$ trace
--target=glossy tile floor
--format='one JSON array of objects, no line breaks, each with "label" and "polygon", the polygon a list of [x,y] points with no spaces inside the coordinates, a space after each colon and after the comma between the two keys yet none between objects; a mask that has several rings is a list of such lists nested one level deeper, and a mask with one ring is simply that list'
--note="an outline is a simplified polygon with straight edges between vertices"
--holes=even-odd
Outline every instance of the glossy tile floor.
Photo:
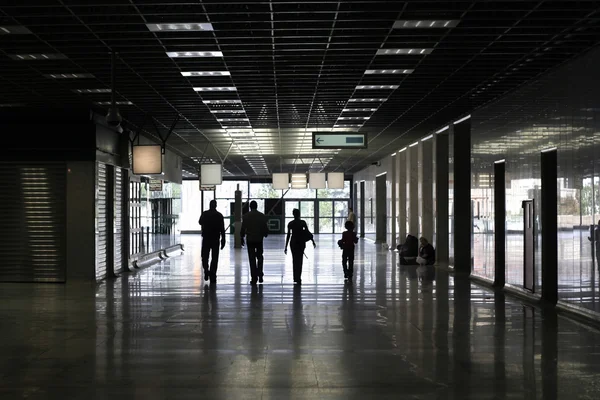
[{"label": "glossy tile floor", "polygon": [[307,251],[302,287],[291,284],[291,256],[282,254],[283,237],[268,237],[265,284],[253,289],[248,283],[247,254],[227,247],[221,255],[218,286],[206,286],[201,275],[198,236],[183,236],[187,252],[182,256],[98,286],[0,284],[0,399],[311,399],[600,399],[600,333],[591,329],[493,293],[438,271],[435,282],[423,282],[397,267],[393,253],[379,251],[372,243],[360,241],[357,253],[355,284],[345,286],[334,236],[318,236],[318,248]]}]

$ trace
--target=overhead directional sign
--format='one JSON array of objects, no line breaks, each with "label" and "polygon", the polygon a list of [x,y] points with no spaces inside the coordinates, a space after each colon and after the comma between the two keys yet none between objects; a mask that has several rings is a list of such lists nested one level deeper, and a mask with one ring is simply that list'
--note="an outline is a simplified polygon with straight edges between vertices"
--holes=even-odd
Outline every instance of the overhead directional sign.
[{"label": "overhead directional sign", "polygon": [[313,136],[312,149],[367,149],[367,138],[366,133],[348,132],[338,132],[334,133],[326,132],[327,133],[319,132],[313,132]]}]

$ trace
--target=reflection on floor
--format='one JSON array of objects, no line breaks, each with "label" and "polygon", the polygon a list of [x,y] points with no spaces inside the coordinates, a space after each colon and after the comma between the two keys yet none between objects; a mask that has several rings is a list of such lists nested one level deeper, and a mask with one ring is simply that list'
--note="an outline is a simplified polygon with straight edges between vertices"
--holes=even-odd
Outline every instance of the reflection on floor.
[{"label": "reflection on floor", "polygon": [[265,284],[254,288],[249,285],[246,252],[227,248],[222,253],[217,287],[206,286],[201,275],[199,237],[183,236],[187,251],[184,256],[95,287],[63,285],[1,285],[0,398],[63,399],[312,399],[600,399],[597,375],[600,371],[600,333],[480,288],[438,270],[435,282],[422,281],[398,270],[393,252],[378,251],[374,244],[361,241],[357,251],[355,284],[345,285],[334,235],[317,236],[318,249],[307,249],[302,287],[291,284],[291,257],[283,254],[283,237],[269,237],[266,246]]}]

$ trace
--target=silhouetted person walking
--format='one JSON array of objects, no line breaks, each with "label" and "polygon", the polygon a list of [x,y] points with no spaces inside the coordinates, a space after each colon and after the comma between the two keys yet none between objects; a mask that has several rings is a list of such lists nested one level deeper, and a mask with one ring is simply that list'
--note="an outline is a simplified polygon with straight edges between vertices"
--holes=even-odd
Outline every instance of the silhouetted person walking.
[{"label": "silhouetted person walking", "polygon": [[354,231],[354,224],[349,220],[345,222],[345,227],[347,230],[343,232],[342,237],[338,242],[339,247],[342,249],[342,263],[344,274],[345,281],[351,283],[353,276],[354,256],[355,246],[358,241],[358,237]]},{"label": "silhouetted person walking", "polygon": [[[222,214],[216,210],[217,204],[216,200],[210,200],[210,210],[204,211],[200,217],[199,222],[202,228],[202,245],[201,254],[205,280],[210,279],[211,283],[216,283],[216,276],[218,264],[219,253],[225,246],[226,241],[225,236],[224,218]],[[212,258],[209,265],[209,258],[212,251]],[[219,238],[221,242],[219,247]]]},{"label": "silhouetted person walking", "polygon": [[267,218],[263,213],[257,210],[258,206],[256,201],[250,201],[250,211],[243,216],[242,224],[240,234],[243,246],[246,237],[245,243],[247,247],[249,259],[251,279],[251,284],[254,285],[258,282],[263,283],[263,265],[264,261],[263,252],[263,238],[268,236]]},{"label": "silhouetted person walking", "polygon": [[301,284],[301,280],[303,257],[307,241],[312,241],[314,247],[316,247],[316,243],[314,241],[313,236],[310,232],[305,221],[300,219],[300,211],[294,208],[293,212],[294,220],[289,222],[285,248],[284,253],[287,254],[287,250],[289,243],[292,252],[293,268],[293,275],[294,283]]}]

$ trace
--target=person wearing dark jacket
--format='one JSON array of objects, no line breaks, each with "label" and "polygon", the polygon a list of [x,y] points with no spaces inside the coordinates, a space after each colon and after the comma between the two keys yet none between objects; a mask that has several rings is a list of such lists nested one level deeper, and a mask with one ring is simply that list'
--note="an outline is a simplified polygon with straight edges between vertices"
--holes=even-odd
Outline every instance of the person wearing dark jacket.
[{"label": "person wearing dark jacket", "polygon": [[288,223],[286,241],[284,253],[287,254],[288,245],[290,246],[292,254],[293,268],[293,277],[294,283],[300,285],[301,281],[303,258],[307,240],[308,237],[315,248],[316,246],[315,242],[311,234],[305,221],[300,218],[300,213],[299,209],[293,209],[293,213],[294,219]]},{"label": "person wearing dark jacket", "polygon": [[258,206],[256,201],[250,201],[250,211],[243,216],[240,234],[241,235],[242,245],[246,244],[249,258],[251,280],[251,284],[254,285],[258,282],[263,283],[263,266],[264,262],[263,251],[263,238],[268,236],[268,232],[267,219],[265,215],[257,210]]},{"label": "person wearing dark jacket", "polygon": [[419,257],[420,257],[426,261],[425,265],[431,265],[435,264],[435,250],[432,245],[428,242],[426,238],[422,237],[420,238]]},{"label": "person wearing dark jacket", "polygon": [[345,279],[348,283],[352,283],[354,260],[354,256],[355,246],[358,242],[358,238],[354,230],[354,223],[348,219],[345,223],[346,231],[342,233],[342,238],[338,242],[339,247],[342,249],[342,263],[344,274]]},{"label": "person wearing dark jacket", "polygon": [[[204,271],[205,280],[210,279],[210,283],[216,283],[216,276],[218,264],[219,253],[225,246],[226,241],[225,237],[224,218],[222,214],[216,210],[217,204],[216,200],[210,200],[210,209],[202,213],[199,220],[201,226],[203,239],[201,251],[202,263]],[[212,251],[212,260],[208,263]],[[219,239],[222,241],[219,248]]]},{"label": "person wearing dark jacket", "polygon": [[419,249],[418,240],[415,236],[408,234],[404,243],[398,246],[397,248],[399,252],[399,261],[400,265],[417,265],[416,258],[419,254]]}]

